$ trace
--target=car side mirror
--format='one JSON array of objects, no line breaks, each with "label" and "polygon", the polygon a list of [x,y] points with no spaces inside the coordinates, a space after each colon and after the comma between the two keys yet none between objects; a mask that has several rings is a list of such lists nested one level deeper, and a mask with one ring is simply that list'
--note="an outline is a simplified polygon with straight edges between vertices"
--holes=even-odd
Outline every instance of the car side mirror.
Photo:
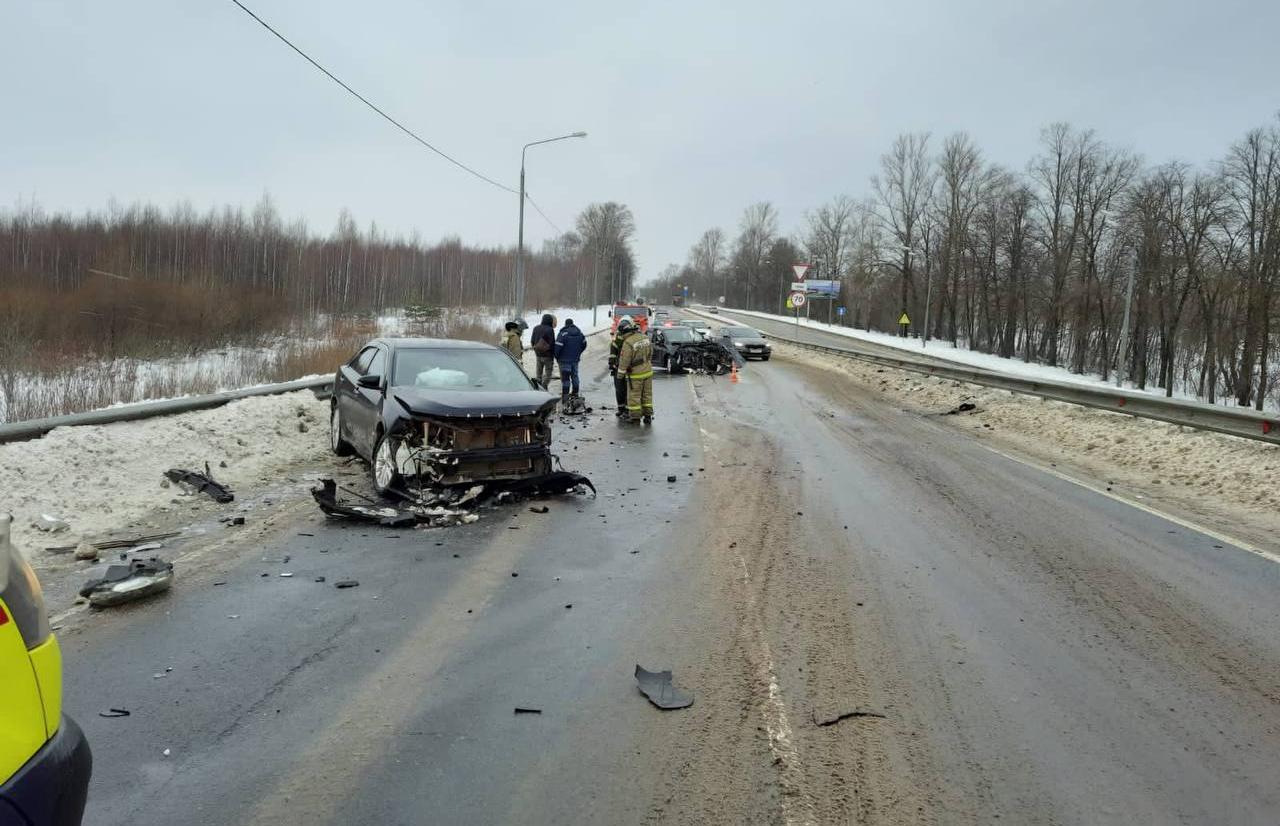
[{"label": "car side mirror", "polygon": [[359,387],[370,389],[379,389],[381,385],[382,376],[370,374],[361,376],[356,380]]}]

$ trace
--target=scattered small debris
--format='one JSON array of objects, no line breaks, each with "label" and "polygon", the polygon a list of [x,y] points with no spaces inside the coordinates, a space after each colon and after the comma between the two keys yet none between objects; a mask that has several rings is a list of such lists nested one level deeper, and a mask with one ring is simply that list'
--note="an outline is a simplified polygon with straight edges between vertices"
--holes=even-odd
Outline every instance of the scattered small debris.
[{"label": "scattered small debris", "polygon": [[91,543],[93,547],[101,551],[125,548],[131,548],[146,543],[172,538],[180,535],[181,531],[171,531],[162,533],[146,535],[137,535],[126,538],[119,538],[99,541]]},{"label": "scattered small debris", "polygon": [[542,713],[542,709],[524,707],[515,707],[514,714],[518,715],[525,714],[535,714],[539,715]]},{"label": "scattered small debris", "polygon": [[519,576],[518,572],[512,572],[511,575],[514,578]]},{"label": "scattered small debris", "polygon": [[299,532],[296,536],[305,537],[314,537],[314,534],[310,533]]},{"label": "scattered small debris", "polygon": [[339,503],[337,499],[337,485],[333,479],[322,479],[320,486],[312,489],[312,495],[321,510],[327,515],[333,517],[345,517],[391,527],[405,527],[417,524],[418,516],[411,512],[387,506],[369,507]]},{"label": "scattered small debris", "polygon": [[318,583],[323,583],[327,580],[325,576],[319,576],[315,578],[315,582]]},{"label": "scattered small debris", "polygon": [[171,752],[170,748],[166,748],[162,751],[162,755],[166,757],[170,756]]},{"label": "scattered small debris", "polygon": [[242,526],[246,523],[245,517],[241,516],[235,516],[229,520],[228,524],[232,526]]},{"label": "scattered small debris", "polygon": [[75,549],[75,558],[81,560],[96,560],[99,555],[99,549],[87,542],[81,542]]},{"label": "scattered small debris", "polygon": [[204,475],[198,472],[180,469],[170,469],[163,474],[170,480],[190,489],[194,492],[200,492],[208,495],[220,504],[226,504],[234,501],[234,495],[230,489],[214,480],[206,462]]},{"label": "scattered small debris", "polygon": [[816,725],[820,727],[830,726],[847,719],[858,718],[877,718],[882,719],[887,718],[885,714],[879,712],[857,708],[851,711],[840,713],[834,716],[826,717],[819,719],[816,716],[816,712],[811,712],[811,718]]},{"label": "scattered small debris", "polygon": [[238,614],[230,614],[226,616],[229,619],[237,619],[241,616]]},{"label": "scattered small debris", "polygon": [[126,709],[113,707],[104,712],[99,712],[97,716],[104,718],[119,718],[131,716],[131,712]]},{"label": "scattered small debris", "polygon": [[355,580],[341,580],[335,583],[335,587],[339,589],[344,589],[357,587],[359,586],[359,582]]},{"label": "scattered small debris", "polygon": [[87,598],[91,606],[100,608],[113,606],[136,600],[169,590],[173,577],[173,564],[154,558],[146,560],[135,560],[126,565],[110,565],[102,577],[88,582],[79,590],[80,596]]},{"label": "scattered small debris", "polygon": [[42,514],[39,518],[31,523],[32,527],[43,532],[54,533],[59,533],[69,530],[69,524],[65,521],[53,516],[46,514]]},{"label": "scattered small debris", "polygon": [[667,478],[667,482],[669,483],[673,483],[677,481],[677,476],[673,475],[668,475]]},{"label": "scattered small debris", "polygon": [[278,577],[285,578],[290,578],[295,575],[291,572],[281,572]]},{"label": "scattered small debris", "polygon": [[542,506],[531,506],[529,509],[530,512],[541,514],[545,514],[549,512],[549,507],[544,505]]},{"label": "scattered small debris", "polygon": [[955,415],[962,413],[976,411],[977,407],[975,403],[971,402],[963,402],[955,407],[945,412],[943,415]]},{"label": "scattered small debris", "polygon": [[635,676],[640,691],[656,706],[665,710],[671,710],[689,707],[693,704],[694,699],[692,694],[676,688],[672,683],[673,676],[670,670],[651,672],[637,664],[635,668]]},{"label": "scattered small debris", "polygon": [[567,610],[573,608],[573,603],[568,603],[570,604],[565,604],[564,608]]}]

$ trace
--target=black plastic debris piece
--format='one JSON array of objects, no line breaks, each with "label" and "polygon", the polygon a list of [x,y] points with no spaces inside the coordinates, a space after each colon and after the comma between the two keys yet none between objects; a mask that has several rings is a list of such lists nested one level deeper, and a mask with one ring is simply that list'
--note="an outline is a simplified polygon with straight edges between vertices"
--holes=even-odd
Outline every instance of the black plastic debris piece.
[{"label": "black plastic debris piece", "polygon": [[811,712],[811,717],[813,721],[817,726],[822,727],[830,726],[847,719],[860,718],[876,718],[883,719],[887,716],[882,713],[865,709],[857,708],[853,710],[826,717],[820,719],[816,716],[816,712]]},{"label": "black plastic debris piece", "polygon": [[651,672],[636,664],[635,675],[640,691],[656,706],[665,710],[671,710],[689,707],[693,704],[694,699],[692,694],[677,688],[672,683],[673,676],[670,670]]},{"label": "black plastic debris piece", "polygon": [[539,715],[543,713],[541,709],[526,707],[514,707],[514,714],[518,715],[527,714]]},{"label": "black plastic debris piece", "polygon": [[946,411],[943,415],[956,415],[960,413],[975,411],[977,408],[976,404],[972,402],[963,402],[950,410]]},{"label": "black plastic debris piece", "polygon": [[549,512],[549,507],[544,505],[542,506],[533,506],[529,508],[530,512],[541,514],[545,514]]},{"label": "black plastic debris piece", "polygon": [[109,607],[137,600],[168,590],[173,580],[173,567],[171,563],[153,557],[146,560],[135,560],[126,565],[109,565],[102,577],[88,581],[79,591],[80,596],[87,598],[93,607]]},{"label": "black plastic debris piece", "polygon": [[359,582],[356,580],[341,580],[335,583],[335,588],[342,589],[354,588],[359,586]]},{"label": "black plastic debris piece", "polygon": [[165,472],[164,476],[171,481],[208,495],[221,505],[234,501],[234,495],[230,489],[214,480],[206,462],[204,474],[194,471],[179,469],[171,469]]},{"label": "black plastic debris piece", "polygon": [[230,525],[235,526],[243,526],[245,523],[245,517],[241,516],[237,516],[232,518],[229,522]]},{"label": "black plastic debris piece", "polygon": [[315,582],[318,583],[323,583],[326,581],[326,577],[322,575],[323,576],[318,576],[315,578]]},{"label": "black plastic debris piece", "polygon": [[567,494],[579,486],[589,488],[594,496],[597,490],[585,475],[569,471],[560,470],[535,478],[505,483],[501,489],[514,495],[529,497]]},{"label": "black plastic debris piece", "polygon": [[668,475],[667,478],[667,482],[669,483],[673,483],[677,481],[677,477],[674,475]]},{"label": "black plastic debris piece", "polygon": [[99,712],[97,716],[104,718],[119,718],[131,716],[131,712],[126,709],[113,707],[104,712]]},{"label": "black plastic debris piece", "polygon": [[312,495],[320,509],[327,515],[333,517],[343,517],[390,527],[405,527],[415,525],[418,521],[417,515],[411,512],[391,507],[371,507],[338,502],[337,497],[337,486],[333,479],[323,479],[318,487],[312,488]]}]

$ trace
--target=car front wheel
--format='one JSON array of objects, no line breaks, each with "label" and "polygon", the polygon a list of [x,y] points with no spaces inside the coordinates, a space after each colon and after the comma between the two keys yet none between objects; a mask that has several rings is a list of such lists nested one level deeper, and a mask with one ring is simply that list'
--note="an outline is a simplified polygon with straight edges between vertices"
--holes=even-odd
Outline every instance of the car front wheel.
[{"label": "car front wheel", "polygon": [[387,496],[392,489],[397,487],[401,480],[397,462],[397,453],[401,446],[399,440],[384,434],[379,437],[373,453],[373,459],[370,464],[372,484],[376,492],[381,496]]},{"label": "car front wheel", "polygon": [[330,422],[331,436],[331,448],[334,453],[339,456],[345,456],[349,455],[353,452],[352,447],[341,435],[341,419],[338,407],[335,403],[331,409],[331,418]]}]

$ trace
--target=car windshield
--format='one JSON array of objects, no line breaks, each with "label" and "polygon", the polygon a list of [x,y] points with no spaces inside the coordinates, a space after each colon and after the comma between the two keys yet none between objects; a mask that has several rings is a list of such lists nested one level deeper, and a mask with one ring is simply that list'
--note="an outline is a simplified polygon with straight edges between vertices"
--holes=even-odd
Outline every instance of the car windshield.
[{"label": "car windshield", "polygon": [[498,350],[475,348],[422,348],[397,350],[390,384],[396,386],[414,386],[433,389],[505,391],[529,390],[531,386],[528,378],[509,356]]},{"label": "car windshield", "polygon": [[689,342],[695,340],[695,334],[692,329],[684,327],[676,326],[677,327],[663,328],[662,332],[667,341],[676,343]]},{"label": "car windshield", "polygon": [[707,322],[699,320],[685,320],[680,323],[684,326],[697,329],[703,329],[708,326]]},{"label": "car windshield", "polygon": [[760,338],[761,334],[757,331],[751,328],[743,327],[730,327],[724,329],[724,334],[729,337],[736,338]]}]

